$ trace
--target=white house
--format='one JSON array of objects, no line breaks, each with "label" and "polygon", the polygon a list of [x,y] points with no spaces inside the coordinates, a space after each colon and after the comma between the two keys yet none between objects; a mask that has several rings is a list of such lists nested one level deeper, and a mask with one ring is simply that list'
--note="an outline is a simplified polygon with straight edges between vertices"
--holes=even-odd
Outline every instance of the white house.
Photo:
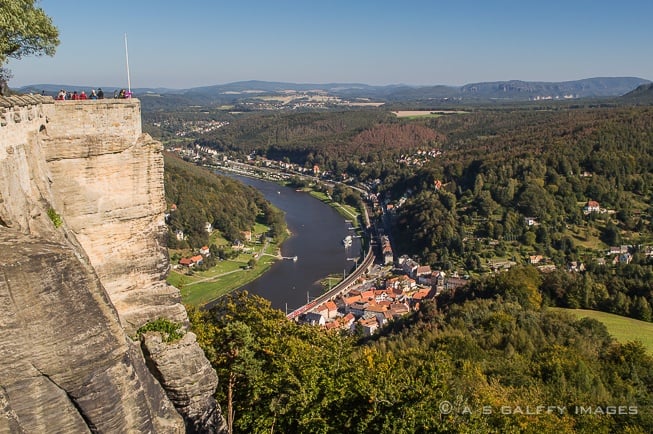
[{"label": "white house", "polygon": [[326,322],[325,318],[321,314],[313,312],[309,312],[304,315],[303,321],[311,325],[325,326]]},{"label": "white house", "polygon": [[583,210],[585,214],[589,214],[593,212],[600,212],[600,206],[598,202],[593,200],[589,200],[583,209]]}]

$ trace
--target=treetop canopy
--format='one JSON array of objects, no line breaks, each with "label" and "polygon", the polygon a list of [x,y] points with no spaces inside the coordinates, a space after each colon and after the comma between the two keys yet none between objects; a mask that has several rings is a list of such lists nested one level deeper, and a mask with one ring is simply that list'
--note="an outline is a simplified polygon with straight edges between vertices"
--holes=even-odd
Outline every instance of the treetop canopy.
[{"label": "treetop canopy", "polygon": [[0,68],[9,58],[20,59],[25,56],[32,55],[53,55],[59,43],[59,34],[51,19],[37,4],[38,0],[0,0]]}]

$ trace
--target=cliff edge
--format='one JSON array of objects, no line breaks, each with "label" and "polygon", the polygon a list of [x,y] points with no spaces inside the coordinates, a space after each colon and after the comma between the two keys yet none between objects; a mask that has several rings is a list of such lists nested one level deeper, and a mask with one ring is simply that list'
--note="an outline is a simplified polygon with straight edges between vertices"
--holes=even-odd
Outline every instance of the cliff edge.
[{"label": "cliff edge", "polygon": [[224,426],[220,410],[212,396],[218,379],[191,332],[175,345],[159,342],[149,333],[139,341],[133,340],[136,330],[147,322],[162,317],[187,325],[188,320],[177,289],[164,283],[169,266],[165,248],[163,172],[162,145],[141,132],[139,100],[57,101],[39,96],[0,98],[0,355],[0,432],[223,432]]}]

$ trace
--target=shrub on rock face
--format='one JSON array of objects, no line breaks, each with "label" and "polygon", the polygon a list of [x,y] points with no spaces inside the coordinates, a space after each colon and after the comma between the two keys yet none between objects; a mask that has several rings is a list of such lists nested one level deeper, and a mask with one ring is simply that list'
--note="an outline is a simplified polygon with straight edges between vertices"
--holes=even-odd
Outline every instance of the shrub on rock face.
[{"label": "shrub on rock face", "polygon": [[49,208],[47,212],[48,216],[56,228],[59,228],[62,224],[63,222],[61,217],[53,208]]},{"label": "shrub on rock face", "polygon": [[164,318],[160,318],[156,320],[151,321],[140,327],[137,331],[137,336],[139,337],[149,331],[154,331],[159,332],[162,334],[164,342],[170,343],[178,340],[182,338],[184,334],[181,328],[181,324],[173,322]]}]

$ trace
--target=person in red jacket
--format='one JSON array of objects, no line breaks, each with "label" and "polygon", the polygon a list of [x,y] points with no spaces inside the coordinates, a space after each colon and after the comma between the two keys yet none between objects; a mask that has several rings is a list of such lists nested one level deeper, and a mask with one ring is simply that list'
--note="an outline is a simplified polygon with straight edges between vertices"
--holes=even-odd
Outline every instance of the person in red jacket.
[{"label": "person in red jacket", "polygon": [[87,100],[87,93],[86,95],[85,91],[81,91],[81,95],[80,93],[79,98],[81,100]]}]

